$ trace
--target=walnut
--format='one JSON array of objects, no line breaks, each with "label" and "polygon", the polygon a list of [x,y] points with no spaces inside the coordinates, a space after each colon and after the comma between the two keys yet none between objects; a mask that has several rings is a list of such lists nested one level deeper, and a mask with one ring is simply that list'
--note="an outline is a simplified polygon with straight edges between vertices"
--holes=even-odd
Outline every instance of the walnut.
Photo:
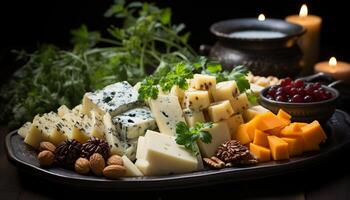
[{"label": "walnut", "polygon": [[50,166],[54,161],[54,155],[51,151],[45,150],[43,151],[38,154],[38,158],[40,166]]},{"label": "walnut", "polygon": [[110,165],[106,167],[103,170],[103,174],[106,178],[111,179],[116,179],[120,177],[125,175],[126,171],[126,168],[122,166],[118,165]]},{"label": "walnut", "polygon": [[90,170],[90,165],[89,160],[88,160],[85,158],[80,158],[76,160],[75,165],[75,171],[80,174],[87,174]]},{"label": "walnut", "polygon": [[105,163],[104,159],[102,155],[98,153],[94,153],[91,157],[90,155],[89,163],[90,161],[90,168],[94,174],[99,176],[102,175],[103,170],[105,167]]},{"label": "walnut", "polygon": [[54,153],[56,149],[55,145],[49,142],[41,142],[39,147],[39,151],[42,151],[47,150]]},{"label": "walnut", "polygon": [[118,165],[123,166],[123,162],[122,158],[118,155],[112,155],[112,156],[108,158],[107,163],[107,165]]}]

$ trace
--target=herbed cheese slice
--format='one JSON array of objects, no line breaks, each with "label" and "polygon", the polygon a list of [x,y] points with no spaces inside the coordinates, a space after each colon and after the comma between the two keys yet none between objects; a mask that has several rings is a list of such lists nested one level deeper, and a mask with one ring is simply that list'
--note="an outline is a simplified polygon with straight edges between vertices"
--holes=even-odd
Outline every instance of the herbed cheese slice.
[{"label": "herbed cheese slice", "polygon": [[56,145],[67,139],[68,135],[69,137],[68,129],[65,124],[60,117],[56,113],[52,112],[48,113],[46,113],[42,115],[36,115],[33,121],[33,125],[42,132],[42,140],[51,142]]},{"label": "herbed cheese slice", "polygon": [[24,144],[25,143],[37,149],[42,141],[43,140],[42,133],[37,127],[32,124],[28,127],[28,129],[24,140]]},{"label": "herbed cheese slice", "polygon": [[234,112],[231,105],[229,100],[225,100],[225,101],[216,102],[210,105],[208,109],[208,113],[211,120],[211,121],[216,122],[227,119],[231,116]]},{"label": "herbed cheese slice", "polygon": [[231,105],[233,109],[234,113],[241,113],[241,115],[244,111],[244,110],[248,109],[249,105],[249,103],[246,93],[243,93],[241,94],[233,99],[233,100],[230,101]]},{"label": "herbed cheese slice", "polygon": [[192,110],[200,111],[205,109],[210,105],[210,101],[209,92],[207,91],[203,91],[197,90],[199,91],[187,91],[186,90],[184,99],[185,107],[186,107]]},{"label": "herbed cheese slice", "polygon": [[116,116],[112,118],[113,123],[114,123],[119,134],[120,134],[120,138],[123,140],[133,139],[143,135],[146,133],[146,130],[155,130],[157,127],[155,120],[149,108],[145,107],[141,108],[135,108]]},{"label": "herbed cheese slice", "polygon": [[225,81],[216,84],[216,88],[214,92],[213,93],[213,97],[215,101],[231,100],[239,94],[239,93],[236,82],[234,81]]},{"label": "herbed cheese slice", "polygon": [[145,138],[144,145],[145,155],[145,159],[138,159],[136,162],[136,166],[146,175],[162,175],[182,173],[190,172],[198,170],[198,162],[197,157],[192,154],[182,146],[178,145],[175,141],[175,137],[167,135],[152,131],[147,131]]},{"label": "herbed cheese slice", "polygon": [[122,113],[130,109],[136,107],[140,103],[138,99],[138,93],[128,82],[124,81],[107,86],[101,90],[96,91],[92,93],[90,92],[85,94],[83,100],[83,112],[88,115],[91,110],[95,110],[102,116],[108,112],[112,117]]},{"label": "herbed cheese slice", "polygon": [[156,120],[156,122],[161,133],[169,135],[175,135],[176,133],[176,124],[181,121],[185,123],[185,121],[182,110],[177,97],[172,95],[158,95],[158,98],[154,100],[154,99],[150,100],[149,103],[151,110],[153,115]]}]

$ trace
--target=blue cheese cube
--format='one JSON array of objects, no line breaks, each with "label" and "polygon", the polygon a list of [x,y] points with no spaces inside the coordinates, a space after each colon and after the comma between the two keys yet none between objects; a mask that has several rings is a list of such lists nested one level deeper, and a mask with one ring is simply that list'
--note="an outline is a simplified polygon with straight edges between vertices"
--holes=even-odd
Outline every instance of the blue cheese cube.
[{"label": "blue cheese cube", "polygon": [[112,120],[116,127],[117,131],[120,135],[120,137],[123,140],[133,139],[143,135],[145,134],[147,130],[155,130],[157,127],[156,123],[149,108],[145,107],[141,108],[138,108],[132,109],[126,112],[116,116],[112,118]]},{"label": "blue cheese cube", "polygon": [[135,107],[139,104],[138,97],[138,93],[128,82],[124,81],[107,86],[101,90],[96,91],[92,93],[85,93],[83,100],[83,112],[87,114],[92,110],[95,110],[102,116],[107,113],[108,113],[113,117]]}]

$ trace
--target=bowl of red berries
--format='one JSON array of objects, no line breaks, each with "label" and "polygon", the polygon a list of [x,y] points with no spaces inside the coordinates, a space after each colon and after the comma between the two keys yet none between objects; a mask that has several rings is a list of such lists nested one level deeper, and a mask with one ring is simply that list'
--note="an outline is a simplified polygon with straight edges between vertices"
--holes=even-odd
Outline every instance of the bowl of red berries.
[{"label": "bowl of red berries", "polygon": [[262,90],[260,94],[260,104],[275,113],[277,113],[280,108],[284,110],[292,115],[292,120],[297,121],[310,122],[314,120],[325,122],[332,116],[334,112],[336,107],[336,103],[339,96],[339,92],[335,89],[331,87],[323,85],[318,82],[313,83],[305,81],[301,79],[292,80],[291,78],[286,78],[281,80],[280,84],[267,87]]}]

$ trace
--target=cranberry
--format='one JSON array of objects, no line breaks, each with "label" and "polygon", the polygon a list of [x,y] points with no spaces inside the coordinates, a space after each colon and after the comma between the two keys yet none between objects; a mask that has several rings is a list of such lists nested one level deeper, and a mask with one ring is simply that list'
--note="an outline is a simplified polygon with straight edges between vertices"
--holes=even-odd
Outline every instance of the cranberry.
[{"label": "cranberry", "polygon": [[293,103],[302,103],[303,101],[303,99],[301,95],[297,94],[293,96],[292,99],[291,99]]},{"label": "cranberry", "polygon": [[313,89],[315,90],[321,88],[321,83],[317,82],[313,84]]},{"label": "cranberry", "polygon": [[294,81],[294,86],[298,88],[302,88],[304,85],[304,81],[300,79],[298,79]]},{"label": "cranberry", "polygon": [[327,96],[327,100],[328,99],[332,98],[332,96],[331,92],[327,91],[326,90],[325,95]]},{"label": "cranberry", "polygon": [[285,96],[283,91],[278,91],[275,93],[275,97],[280,96]]},{"label": "cranberry", "polygon": [[305,87],[304,91],[305,89],[305,92],[309,95],[313,95],[313,90],[314,92],[313,86],[310,84],[309,84]]},{"label": "cranberry", "polygon": [[290,93],[290,91],[292,87],[291,85],[288,85],[284,87],[284,91],[287,93]]},{"label": "cranberry", "polygon": [[298,93],[298,92],[297,88],[294,87],[290,89],[290,93],[292,97],[293,96]]},{"label": "cranberry", "polygon": [[276,89],[271,87],[268,91],[267,94],[271,96],[272,97],[274,97],[276,93]]},{"label": "cranberry", "polygon": [[307,93],[305,89],[303,88],[299,88],[297,89],[298,95],[299,93],[302,97],[303,96],[307,95]]},{"label": "cranberry", "polygon": [[322,100],[322,98],[319,90],[314,90],[312,95],[313,99],[317,101]]},{"label": "cranberry", "polygon": [[307,94],[304,98],[304,102],[313,102],[313,100],[312,96],[308,95]]},{"label": "cranberry", "polygon": [[292,79],[288,77],[286,78],[281,80],[281,84],[279,84],[283,87],[288,86],[286,85],[291,85],[292,81]]},{"label": "cranberry", "polygon": [[284,96],[280,95],[278,96],[277,96],[275,100],[277,101],[284,102],[286,101],[286,98]]}]

